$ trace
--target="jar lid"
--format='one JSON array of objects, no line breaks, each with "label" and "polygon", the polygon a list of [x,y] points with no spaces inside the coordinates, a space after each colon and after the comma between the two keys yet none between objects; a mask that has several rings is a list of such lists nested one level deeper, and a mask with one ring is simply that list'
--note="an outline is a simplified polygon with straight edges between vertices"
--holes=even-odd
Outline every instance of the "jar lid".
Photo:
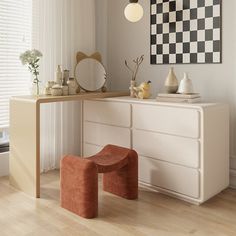
[{"label": "jar lid", "polygon": [[59,85],[55,85],[51,88],[54,89],[61,89],[63,88]]}]

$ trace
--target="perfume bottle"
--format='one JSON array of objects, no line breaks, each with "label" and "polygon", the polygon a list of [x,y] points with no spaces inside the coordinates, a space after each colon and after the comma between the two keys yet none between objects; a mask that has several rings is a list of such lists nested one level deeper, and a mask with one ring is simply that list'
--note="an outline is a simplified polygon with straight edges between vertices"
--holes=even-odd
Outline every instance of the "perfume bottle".
[{"label": "perfume bottle", "polygon": [[60,65],[58,65],[57,70],[55,73],[55,81],[58,85],[62,85],[62,77],[63,79],[62,69]]}]

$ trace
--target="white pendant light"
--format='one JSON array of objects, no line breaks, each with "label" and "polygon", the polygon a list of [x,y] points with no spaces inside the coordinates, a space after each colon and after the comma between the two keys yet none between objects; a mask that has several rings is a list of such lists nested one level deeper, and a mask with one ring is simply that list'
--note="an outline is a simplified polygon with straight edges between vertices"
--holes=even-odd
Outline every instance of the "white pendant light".
[{"label": "white pendant light", "polygon": [[137,22],[142,19],[143,15],[143,10],[142,6],[138,3],[138,0],[129,0],[130,3],[127,5],[124,11],[125,16],[128,21],[133,22]]}]

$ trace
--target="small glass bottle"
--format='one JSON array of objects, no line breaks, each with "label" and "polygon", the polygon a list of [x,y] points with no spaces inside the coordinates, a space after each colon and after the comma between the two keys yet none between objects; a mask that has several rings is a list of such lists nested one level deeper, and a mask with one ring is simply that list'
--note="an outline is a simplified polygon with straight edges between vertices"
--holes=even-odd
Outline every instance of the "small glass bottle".
[{"label": "small glass bottle", "polygon": [[69,77],[70,71],[68,70],[64,70],[63,73],[63,81],[62,85],[64,86],[67,85],[68,79],[69,81]]}]

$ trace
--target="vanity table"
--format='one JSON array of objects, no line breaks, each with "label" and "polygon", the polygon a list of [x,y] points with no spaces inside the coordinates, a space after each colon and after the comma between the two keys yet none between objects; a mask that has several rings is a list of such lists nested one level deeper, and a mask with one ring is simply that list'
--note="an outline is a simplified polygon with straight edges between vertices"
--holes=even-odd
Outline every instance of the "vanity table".
[{"label": "vanity table", "polygon": [[[78,51],[76,58],[75,77],[80,87],[86,92],[71,96],[29,96],[13,97],[10,102],[10,183],[15,187],[34,197],[40,198],[40,104],[71,101],[82,101],[81,118],[82,122],[81,133],[82,155],[86,157],[98,153],[107,143],[134,149],[139,153],[139,182],[151,188],[192,203],[201,204],[228,187],[229,183],[229,110],[227,105],[210,103],[194,104],[161,103],[151,99],[143,100],[127,98],[128,92],[106,92],[106,72],[99,53],[88,56]],[[102,92],[90,92],[92,91],[104,91]]]},{"label": "vanity table", "polygon": [[13,97],[10,102],[10,173],[10,182],[13,186],[34,197],[39,198],[40,196],[40,104],[49,103],[73,101],[80,101],[86,99],[105,98],[129,95],[128,92],[107,92],[103,93],[99,92],[93,92],[89,93],[82,93],[72,96],[60,96],[56,97],[50,96],[25,96]]},{"label": "vanity table", "polygon": [[194,104],[159,103],[152,99],[142,100],[125,97],[128,92],[108,92],[106,93],[86,93],[73,96],[59,97],[44,96],[40,97],[25,96],[12,98],[10,104],[10,130],[11,134],[10,139],[11,143],[10,154],[10,181],[12,185],[34,197],[40,197],[40,104],[57,102],[82,100],[82,135],[82,156],[92,156],[108,144],[112,144],[135,149],[139,155],[139,181],[150,188],[164,193],[199,205],[229,186],[229,110],[227,105],[210,103]]}]

